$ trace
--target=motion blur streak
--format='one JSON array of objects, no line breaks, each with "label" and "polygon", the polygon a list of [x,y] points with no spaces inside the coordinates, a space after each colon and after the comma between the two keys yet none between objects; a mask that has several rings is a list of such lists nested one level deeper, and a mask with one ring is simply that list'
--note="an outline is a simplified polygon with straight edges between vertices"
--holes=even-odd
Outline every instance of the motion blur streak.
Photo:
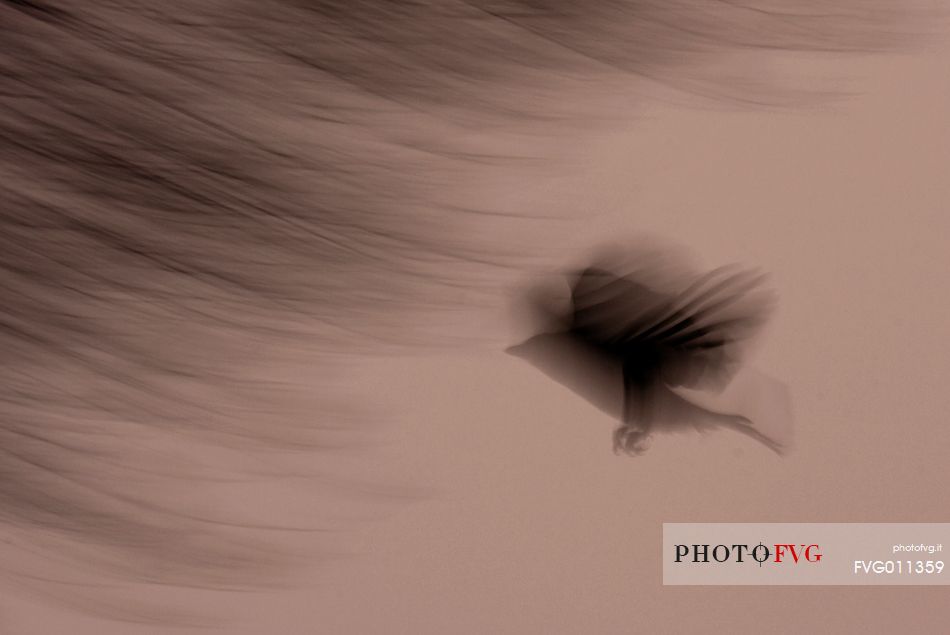
[{"label": "motion blur streak", "polygon": [[[473,200],[453,200],[454,188],[497,166],[526,180],[544,161],[544,138],[570,136],[627,110],[577,98],[647,81],[746,106],[796,103],[809,89],[744,72],[740,59],[779,51],[862,52],[894,45],[927,16],[912,3],[883,3],[872,0],[729,2],[719,0],[410,2],[356,0],[172,1],[167,2],[3,0],[0,4],[0,512],[10,551],[3,565],[22,587],[28,579],[65,601],[77,594],[113,597],[124,582],[207,588],[248,588],[276,583],[325,545],[320,531],[334,526],[320,509],[307,519],[241,508],[241,492],[282,477],[322,477],[304,489],[309,500],[390,499],[403,493],[335,477],[328,458],[363,418],[335,360],[362,353],[464,344],[464,333],[430,334],[446,309],[471,306],[496,293],[497,273],[522,266],[543,247],[500,239],[512,218]],[[169,613],[80,601],[131,619],[172,619]],[[66,587],[48,570],[54,560],[73,572]],[[315,378],[307,392],[292,384],[300,377]]]}]

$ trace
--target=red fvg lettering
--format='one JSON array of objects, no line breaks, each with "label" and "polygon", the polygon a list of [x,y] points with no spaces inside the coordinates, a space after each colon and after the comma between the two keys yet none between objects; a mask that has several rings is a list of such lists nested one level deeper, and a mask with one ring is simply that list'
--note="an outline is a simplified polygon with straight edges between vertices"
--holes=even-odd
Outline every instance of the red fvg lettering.
[{"label": "red fvg lettering", "polygon": [[820,561],[822,556],[819,550],[819,546],[815,544],[806,545],[802,544],[798,545],[792,544],[774,544],[775,562],[781,564],[783,557],[791,556],[794,563],[798,563],[800,558],[804,558],[806,562],[816,562]]}]

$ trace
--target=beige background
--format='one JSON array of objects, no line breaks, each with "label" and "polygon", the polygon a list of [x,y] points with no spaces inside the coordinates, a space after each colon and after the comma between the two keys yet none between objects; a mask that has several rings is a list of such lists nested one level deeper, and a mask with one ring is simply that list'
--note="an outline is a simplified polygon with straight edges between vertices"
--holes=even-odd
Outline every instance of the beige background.
[{"label": "beige background", "polygon": [[[663,438],[644,456],[633,460],[610,454],[610,419],[520,361],[492,351],[454,356],[366,361],[359,370],[360,381],[387,412],[379,445],[343,459],[377,477],[426,488],[429,494],[385,509],[357,526],[349,543],[353,555],[324,565],[305,588],[213,599],[235,618],[221,632],[299,635],[317,633],[427,633],[842,632],[945,633],[950,616],[947,588],[671,588],[661,586],[661,522],[777,522],[948,521],[950,330],[949,278],[950,50],[840,62],[834,71],[857,80],[854,98],[790,113],[655,103],[630,127],[583,146],[563,147],[572,176],[519,187],[519,200],[535,197],[560,209],[599,213],[581,228],[565,229],[563,240],[581,250],[616,233],[655,232],[692,247],[707,266],[738,260],[771,270],[783,304],[754,362],[759,368],[787,381],[795,397],[799,449],[783,460],[739,435]],[[29,599],[8,598],[0,624],[2,633],[168,633],[166,628],[100,622]],[[486,194],[504,200],[508,189]]]}]

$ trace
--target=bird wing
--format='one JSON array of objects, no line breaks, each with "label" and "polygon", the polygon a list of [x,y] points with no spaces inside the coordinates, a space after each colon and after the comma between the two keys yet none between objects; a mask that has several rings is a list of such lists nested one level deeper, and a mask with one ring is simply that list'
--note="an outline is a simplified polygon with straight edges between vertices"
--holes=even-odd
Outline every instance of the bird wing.
[{"label": "bird wing", "polygon": [[589,267],[580,273],[572,287],[573,317],[572,330],[592,341],[602,345],[619,345],[630,338],[631,332],[648,328],[665,311],[672,297],[657,292],[629,277],[622,277],[597,267]]},{"label": "bird wing", "polygon": [[720,268],[698,278],[680,293],[663,293],[630,276],[619,276],[603,269],[591,267],[580,273],[573,287],[574,331],[588,339],[615,350],[618,355],[636,355],[648,353],[655,358],[655,370],[667,385],[694,388],[724,385],[736,368],[742,349],[741,344],[755,333],[767,319],[774,297],[763,286],[764,277],[756,272],[730,267]]}]

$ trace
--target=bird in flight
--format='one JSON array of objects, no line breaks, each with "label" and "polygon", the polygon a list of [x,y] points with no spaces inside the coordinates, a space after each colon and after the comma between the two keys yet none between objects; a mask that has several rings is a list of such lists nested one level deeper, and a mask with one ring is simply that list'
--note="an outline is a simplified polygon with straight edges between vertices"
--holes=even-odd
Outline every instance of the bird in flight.
[{"label": "bird in flight", "polygon": [[526,294],[533,317],[542,323],[531,337],[507,350],[621,420],[614,433],[614,450],[635,455],[644,452],[654,432],[731,429],[749,436],[781,455],[789,448],[791,419],[788,394],[783,384],[760,373],[744,368],[742,361],[749,343],[765,323],[774,306],[774,294],[764,285],[764,274],[735,266],[720,267],[702,275],[686,271],[665,256],[634,251],[623,256],[602,254],[586,266],[565,274],[555,286],[537,284]]}]

